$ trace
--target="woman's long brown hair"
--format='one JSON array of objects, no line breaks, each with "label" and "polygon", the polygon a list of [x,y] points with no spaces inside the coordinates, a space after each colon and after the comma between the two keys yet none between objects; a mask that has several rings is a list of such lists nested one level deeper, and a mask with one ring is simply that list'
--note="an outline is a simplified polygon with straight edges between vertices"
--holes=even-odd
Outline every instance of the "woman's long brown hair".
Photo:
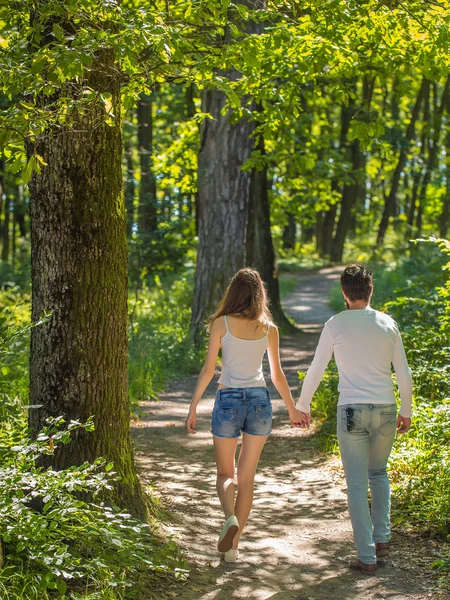
[{"label": "woman's long brown hair", "polygon": [[230,314],[232,315],[239,314],[251,320],[258,320],[265,324],[272,324],[273,318],[268,306],[268,299],[265,286],[258,271],[250,268],[243,268],[234,275],[223,296],[216,310],[209,320],[209,326],[219,317]]}]

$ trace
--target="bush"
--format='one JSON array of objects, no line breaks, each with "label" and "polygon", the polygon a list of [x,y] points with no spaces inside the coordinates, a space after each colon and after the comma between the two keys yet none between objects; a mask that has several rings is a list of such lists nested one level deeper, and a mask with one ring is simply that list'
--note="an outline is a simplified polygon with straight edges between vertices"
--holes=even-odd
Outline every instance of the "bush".
[{"label": "bush", "polygon": [[112,466],[100,458],[92,464],[87,463],[58,472],[38,466],[40,456],[54,453],[58,445],[69,443],[72,431],[80,427],[93,431],[93,424],[72,422],[65,427],[62,417],[48,420],[46,427],[34,441],[27,434],[26,407],[20,382],[16,391],[14,379],[9,378],[16,368],[21,374],[24,347],[30,327],[20,330],[5,326],[15,319],[3,313],[0,343],[0,369],[4,375],[0,381],[0,455],[2,466],[0,473],[0,539],[4,541],[6,564],[0,572],[0,597],[4,600],[44,600],[57,597],[79,599],[151,598],[148,591],[159,577],[185,577],[184,562],[179,556],[177,546],[172,542],[164,543],[150,531],[148,524],[137,521],[125,511],[107,505],[101,501],[102,492],[112,487],[116,477]]}]

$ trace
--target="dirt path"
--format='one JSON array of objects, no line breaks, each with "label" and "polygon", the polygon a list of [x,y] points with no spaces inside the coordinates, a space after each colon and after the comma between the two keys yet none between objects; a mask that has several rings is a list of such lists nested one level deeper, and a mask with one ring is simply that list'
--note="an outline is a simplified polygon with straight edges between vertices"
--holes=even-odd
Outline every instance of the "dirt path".
[{"label": "dirt path", "polygon": [[[274,428],[263,452],[256,479],[254,506],[241,545],[239,562],[229,565],[220,560],[216,548],[217,536],[223,520],[215,489],[215,474],[210,418],[216,387],[216,382],[209,387],[199,408],[198,434],[187,438],[184,432],[184,420],[197,377],[192,377],[173,384],[158,403],[147,403],[141,425],[133,433],[142,478],[168,499],[175,521],[167,530],[184,549],[193,569],[189,583],[170,594],[183,600],[230,600],[236,598],[262,600],[328,600],[367,599],[416,600],[428,598],[449,598],[433,591],[433,576],[427,569],[428,557],[420,563],[422,551],[431,556],[432,547],[419,548],[417,540],[394,534],[394,550],[391,558],[382,565],[374,578],[350,572],[347,563],[354,551],[350,524],[346,507],[345,483],[338,463],[320,454],[313,448],[308,433],[290,427],[284,405],[273,388]],[[324,269],[318,273],[302,273],[297,289],[284,301],[285,310],[302,326],[298,334],[282,340],[282,362],[293,392],[297,387],[297,371],[309,365],[323,324],[331,314],[327,301],[328,290],[338,276],[337,269]]]}]

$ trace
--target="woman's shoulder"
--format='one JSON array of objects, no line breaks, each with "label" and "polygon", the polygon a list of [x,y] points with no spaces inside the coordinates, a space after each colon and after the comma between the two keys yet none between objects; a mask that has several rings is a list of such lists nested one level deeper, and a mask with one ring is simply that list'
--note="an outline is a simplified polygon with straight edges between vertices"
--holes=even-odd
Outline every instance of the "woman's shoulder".
[{"label": "woman's shoulder", "polygon": [[224,315],[222,315],[217,317],[211,322],[210,331],[211,334],[217,333],[221,336],[223,336],[227,329],[226,324],[226,319]]},{"label": "woman's shoulder", "polygon": [[266,331],[269,338],[276,337],[278,337],[278,328],[276,324],[271,321],[267,321],[264,325],[264,327]]}]

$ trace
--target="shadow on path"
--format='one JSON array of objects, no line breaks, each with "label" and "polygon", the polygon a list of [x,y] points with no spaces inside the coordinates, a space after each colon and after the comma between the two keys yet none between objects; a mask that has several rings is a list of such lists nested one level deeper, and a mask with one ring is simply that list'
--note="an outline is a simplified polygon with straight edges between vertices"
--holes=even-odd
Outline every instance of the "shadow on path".
[{"label": "shadow on path", "polygon": [[[197,377],[190,377],[172,384],[159,403],[143,403],[143,420],[132,431],[142,480],[163,494],[175,521],[166,528],[183,548],[192,566],[190,581],[169,594],[184,600],[230,600],[236,598],[263,600],[321,600],[374,599],[413,600],[439,597],[430,590],[432,580],[429,572],[408,564],[403,557],[414,543],[402,538],[396,541],[392,557],[382,565],[374,578],[351,572],[346,565],[353,552],[351,528],[347,513],[344,479],[336,462],[318,453],[311,443],[310,434],[290,427],[284,404],[270,385],[274,411],[274,428],[262,454],[256,478],[254,505],[241,545],[239,562],[229,565],[221,561],[216,549],[217,537],[223,520],[215,489],[215,471],[210,423],[210,417],[217,383],[210,385],[199,407],[197,436],[185,436],[184,421]],[[331,315],[327,302],[329,288],[339,276],[340,269],[324,269],[318,273],[302,274],[297,288],[284,302],[285,310],[300,323],[301,331],[296,335],[282,340],[282,363],[293,391],[297,389],[297,370],[307,368],[312,358],[322,325]]]}]

